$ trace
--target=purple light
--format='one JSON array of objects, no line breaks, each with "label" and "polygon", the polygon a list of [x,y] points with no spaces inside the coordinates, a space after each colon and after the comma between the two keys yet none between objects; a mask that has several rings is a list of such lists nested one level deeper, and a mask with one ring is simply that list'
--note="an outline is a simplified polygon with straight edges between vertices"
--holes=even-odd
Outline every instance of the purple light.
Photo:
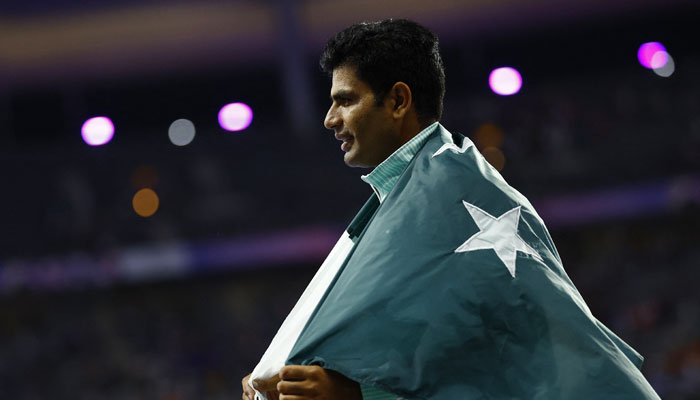
[{"label": "purple light", "polygon": [[658,42],[648,42],[640,45],[637,55],[640,64],[646,68],[651,69],[662,68],[668,61],[668,54],[664,46]]},{"label": "purple light", "polygon": [[113,138],[114,132],[114,126],[112,122],[109,118],[102,116],[89,118],[82,126],[81,132],[83,140],[90,146],[98,146],[106,144]]},{"label": "purple light", "polygon": [[665,51],[658,51],[652,56],[650,64],[653,69],[655,70],[660,69],[664,67],[668,64],[670,55]]},{"label": "purple light", "polygon": [[243,103],[230,103],[221,108],[218,115],[218,120],[221,127],[226,130],[231,131],[240,131],[246,129],[251,124],[253,117],[252,109],[247,105]]},{"label": "purple light", "polygon": [[493,70],[490,74],[489,79],[489,84],[491,88],[495,93],[503,96],[512,95],[519,92],[522,86],[522,78],[520,74],[516,69],[509,67],[502,67]]}]

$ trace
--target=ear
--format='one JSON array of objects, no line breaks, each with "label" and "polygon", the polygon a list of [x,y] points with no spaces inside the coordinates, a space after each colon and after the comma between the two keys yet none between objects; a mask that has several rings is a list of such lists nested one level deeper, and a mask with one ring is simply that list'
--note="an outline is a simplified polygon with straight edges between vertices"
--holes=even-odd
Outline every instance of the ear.
[{"label": "ear", "polygon": [[393,105],[393,114],[394,118],[399,119],[403,118],[413,105],[412,100],[412,95],[410,87],[405,82],[396,82],[391,89],[388,96],[391,104]]}]

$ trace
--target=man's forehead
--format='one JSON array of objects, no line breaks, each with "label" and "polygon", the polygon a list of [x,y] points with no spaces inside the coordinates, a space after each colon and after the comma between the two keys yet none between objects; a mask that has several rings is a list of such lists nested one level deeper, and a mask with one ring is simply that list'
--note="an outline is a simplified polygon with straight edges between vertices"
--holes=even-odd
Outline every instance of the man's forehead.
[{"label": "man's forehead", "polygon": [[354,65],[344,64],[333,69],[332,75],[334,79],[337,77],[347,79],[357,79],[357,69]]},{"label": "man's forehead", "polygon": [[357,77],[355,67],[345,66],[341,66],[334,69],[332,75],[331,96],[342,93],[356,92],[361,91],[364,89],[368,89],[368,85]]}]

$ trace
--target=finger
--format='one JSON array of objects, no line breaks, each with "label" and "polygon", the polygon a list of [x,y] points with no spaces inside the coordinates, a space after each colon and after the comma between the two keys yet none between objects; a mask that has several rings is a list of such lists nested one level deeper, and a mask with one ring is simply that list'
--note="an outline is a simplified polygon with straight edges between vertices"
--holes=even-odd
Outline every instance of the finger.
[{"label": "finger", "polygon": [[277,389],[280,394],[291,395],[309,395],[309,388],[308,381],[304,380],[305,381],[280,381],[277,385]]},{"label": "finger", "polygon": [[250,375],[248,375],[242,379],[242,388],[243,392],[242,399],[245,400],[254,400],[254,397],[255,393],[248,383],[249,381]]},{"label": "finger", "polygon": [[280,370],[279,377],[283,380],[302,380],[312,378],[318,376],[321,369],[321,367],[317,366],[291,365],[287,365]]},{"label": "finger", "polygon": [[244,389],[244,394],[245,394],[252,400],[254,399],[255,392],[254,389],[249,386]]},{"label": "finger", "polygon": [[276,386],[280,379],[279,375],[275,375],[270,378],[266,379],[261,379],[253,380],[252,385],[260,392],[276,391]]},{"label": "finger", "polygon": [[280,395],[279,400],[307,400],[310,398],[302,396],[298,395]]}]

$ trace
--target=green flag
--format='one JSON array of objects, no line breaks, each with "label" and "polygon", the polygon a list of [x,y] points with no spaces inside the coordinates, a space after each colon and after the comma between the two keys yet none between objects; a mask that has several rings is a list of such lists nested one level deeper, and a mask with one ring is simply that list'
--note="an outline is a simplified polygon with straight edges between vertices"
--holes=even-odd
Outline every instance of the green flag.
[{"label": "green flag", "polygon": [[357,381],[406,398],[477,399],[652,399],[659,398],[639,371],[643,358],[594,318],[563,269],[558,253],[541,219],[523,196],[507,184],[466,138],[455,136],[456,144],[443,143],[440,126],[416,155],[387,198],[379,206],[358,238],[357,243],[292,348],[287,364],[319,364]]}]

